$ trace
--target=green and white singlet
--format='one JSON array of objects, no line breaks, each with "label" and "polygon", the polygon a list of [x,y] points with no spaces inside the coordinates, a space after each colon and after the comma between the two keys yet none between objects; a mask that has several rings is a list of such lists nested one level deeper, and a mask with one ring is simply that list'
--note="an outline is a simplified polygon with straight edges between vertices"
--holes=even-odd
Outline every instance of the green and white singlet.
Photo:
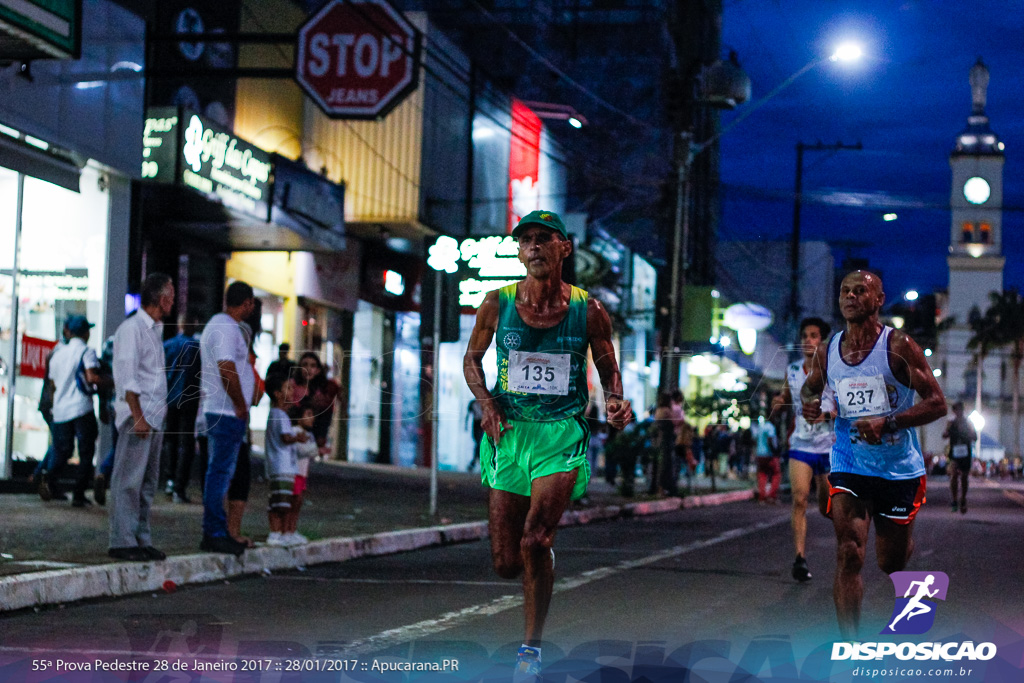
[{"label": "green and white singlet", "polygon": [[567,315],[554,328],[531,328],[521,319],[515,305],[517,283],[499,289],[499,314],[496,337],[498,378],[492,393],[506,417],[510,419],[537,422],[552,422],[578,416],[585,411],[589,400],[587,381],[587,316],[588,292],[572,285]]}]

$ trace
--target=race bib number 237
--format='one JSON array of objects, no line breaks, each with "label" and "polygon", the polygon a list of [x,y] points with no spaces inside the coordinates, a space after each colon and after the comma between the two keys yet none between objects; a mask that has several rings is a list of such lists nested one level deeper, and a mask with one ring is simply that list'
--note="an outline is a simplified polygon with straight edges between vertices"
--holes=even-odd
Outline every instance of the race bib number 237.
[{"label": "race bib number 237", "polygon": [[842,417],[849,419],[887,414],[890,408],[885,382],[881,375],[850,378],[845,378],[839,381],[836,391],[836,400]]}]

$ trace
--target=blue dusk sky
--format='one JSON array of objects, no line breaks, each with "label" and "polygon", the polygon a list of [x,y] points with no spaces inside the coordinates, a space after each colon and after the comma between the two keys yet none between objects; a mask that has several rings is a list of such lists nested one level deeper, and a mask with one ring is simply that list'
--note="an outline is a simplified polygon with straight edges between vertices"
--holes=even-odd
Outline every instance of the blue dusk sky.
[{"label": "blue dusk sky", "polygon": [[[723,50],[735,49],[754,86],[751,106],[809,62],[829,56],[838,44],[849,39],[861,44],[865,57],[851,65],[823,60],[725,134],[720,141],[723,213],[720,240],[788,240],[792,230],[796,143],[863,143],[863,151],[806,151],[804,160],[802,238],[834,242],[837,266],[846,253],[865,258],[883,272],[889,301],[909,288],[927,292],[948,286],[947,256],[950,234],[950,151],[971,110],[969,70],[980,56],[991,71],[986,112],[993,130],[1005,144],[1003,242],[1006,257],[1005,286],[1024,285],[1024,47],[1024,1],[988,0],[837,1],[831,0],[726,0],[723,21]],[[721,117],[723,128],[744,111],[742,107]],[[881,215],[890,211],[899,214],[895,222],[884,222]]]}]

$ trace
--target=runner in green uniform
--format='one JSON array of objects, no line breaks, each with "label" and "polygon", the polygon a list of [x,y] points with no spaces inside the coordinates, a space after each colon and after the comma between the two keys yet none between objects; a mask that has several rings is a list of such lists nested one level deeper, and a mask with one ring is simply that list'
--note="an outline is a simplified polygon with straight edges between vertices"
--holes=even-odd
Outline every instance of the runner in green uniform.
[{"label": "runner in green uniform", "polygon": [[[511,234],[519,241],[519,259],[528,268],[525,280],[489,293],[480,306],[463,365],[470,389],[484,409],[482,425],[486,433],[480,452],[482,480],[490,489],[489,515],[492,556],[495,571],[505,579],[524,574],[525,641],[517,656],[516,679],[525,680],[540,673],[540,645],[554,582],[554,554],[552,547],[557,525],[570,500],[584,496],[590,475],[586,454],[590,436],[583,414],[588,404],[587,351],[591,352],[605,392],[607,423],[620,430],[632,419],[631,404],[622,398],[621,378],[611,339],[611,323],[604,307],[584,291],[561,281],[562,261],[572,253],[572,243],[558,214],[535,210],[520,221]],[[498,378],[496,385],[488,391],[481,360],[493,340],[497,340]]]}]

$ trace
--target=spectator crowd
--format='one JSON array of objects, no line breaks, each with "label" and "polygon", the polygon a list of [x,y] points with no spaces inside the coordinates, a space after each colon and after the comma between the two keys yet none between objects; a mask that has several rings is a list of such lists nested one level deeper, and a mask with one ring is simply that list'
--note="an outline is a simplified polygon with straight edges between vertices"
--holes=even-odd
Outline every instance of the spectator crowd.
[{"label": "spectator crowd", "polygon": [[[154,272],[143,281],[139,308],[122,322],[99,356],[88,344],[93,326],[83,315],[69,315],[63,327],[63,340],[48,356],[39,408],[51,430],[52,444],[32,476],[44,501],[68,499],[61,478],[77,448],[78,466],[71,498],[72,506],[107,505],[109,512],[109,557],[126,561],[164,560],[167,555],[153,545],[150,517],[155,497],[162,491],[173,503],[192,504],[190,486],[198,484],[203,509],[200,550],[239,556],[255,544],[240,532],[252,480],[250,410],[267,394],[272,405],[265,432],[266,475],[271,485],[267,511],[271,531],[267,545],[290,546],[309,542],[297,529],[310,460],[328,454],[327,441],[339,387],[328,375],[316,352],[307,352],[293,363],[288,343],[279,346],[279,358],[269,366],[266,378],[259,377],[253,345],[260,331],[261,305],[251,286],[238,280],[226,289],[223,310],[203,324],[189,312],[178,317],[177,334],[165,340],[164,323],[175,308],[175,289],[170,276]],[[99,422],[111,426],[113,446],[93,471]],[[99,421],[94,410],[94,395],[99,397]],[[94,498],[85,497],[90,487]]]}]

